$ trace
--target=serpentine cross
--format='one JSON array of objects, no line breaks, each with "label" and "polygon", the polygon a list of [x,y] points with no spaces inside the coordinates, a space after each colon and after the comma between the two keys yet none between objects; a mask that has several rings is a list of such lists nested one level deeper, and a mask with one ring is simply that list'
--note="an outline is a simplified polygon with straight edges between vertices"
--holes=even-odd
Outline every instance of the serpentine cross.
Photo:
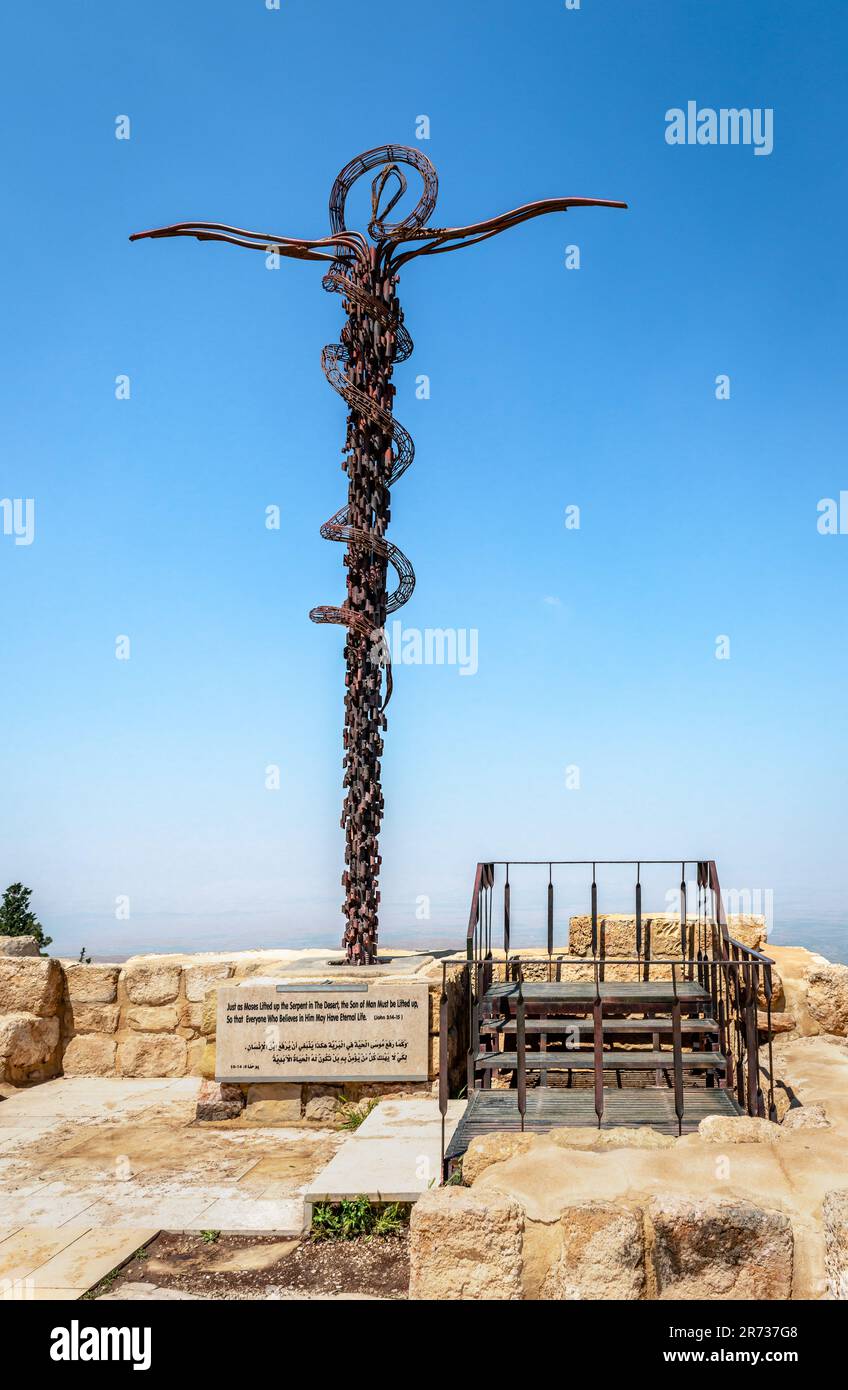
[{"label": "serpentine cross", "polygon": [[[435,168],[419,149],[388,144],[357,156],[339,173],[330,194],[330,235],[319,239],[290,238],[209,222],[184,222],[134,234],[129,240],[186,236],[216,241],[302,260],[330,262],[322,282],[325,289],[342,295],[346,319],[339,343],[324,347],[321,363],[327,379],[349,406],[343,468],[348,478],[348,502],[319,528],[323,538],[346,544],[347,592],[342,606],[318,606],[309,613],[312,621],[345,627],[344,802],[341,823],[346,835],[343,912],[347,920],[342,941],[349,963],[368,965],[376,960],[379,899],[379,836],[384,810],[380,776],[387,707],[392,690],[391,666],[383,634],[387,616],[409,601],[416,580],[408,558],[385,537],[390,518],[390,490],[412,463],[415,450],[409,433],[393,416],[393,367],[411,356],[413,346],[396,293],[401,267],[416,258],[471,246],[536,216],[586,206],[625,208],[626,203],[577,197],[549,199],[524,205],[492,219],[462,227],[434,228],[427,225],[436,205],[438,184]],[[375,167],[368,237],[345,226],[345,205],[353,184]],[[386,221],[408,188],[402,164],[419,171],[423,187],[417,206],[398,222]],[[388,568],[397,576],[394,588],[387,592]]]}]

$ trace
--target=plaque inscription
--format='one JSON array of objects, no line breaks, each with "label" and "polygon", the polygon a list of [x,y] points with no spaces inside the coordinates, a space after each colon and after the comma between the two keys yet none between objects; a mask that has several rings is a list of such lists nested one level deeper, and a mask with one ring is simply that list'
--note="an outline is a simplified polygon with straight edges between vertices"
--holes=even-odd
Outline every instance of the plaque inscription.
[{"label": "plaque inscription", "polygon": [[429,1004],[427,983],[379,979],[362,983],[287,985],[274,980],[242,985],[224,985],[217,991],[216,1078],[220,1081],[268,1082],[427,1081],[428,1075]]}]

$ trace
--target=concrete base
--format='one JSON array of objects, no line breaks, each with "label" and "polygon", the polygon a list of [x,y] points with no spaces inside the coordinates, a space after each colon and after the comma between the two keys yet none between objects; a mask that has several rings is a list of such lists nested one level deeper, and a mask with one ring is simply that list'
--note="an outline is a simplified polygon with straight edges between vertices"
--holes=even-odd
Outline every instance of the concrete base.
[{"label": "concrete base", "polygon": [[[358,1196],[377,1202],[415,1202],[425,1191],[441,1182],[441,1118],[436,1099],[382,1101],[343,1145],[327,1166],[308,1183],[303,1198],[309,1205],[321,1201],[335,1202]],[[449,1141],[465,1109],[465,1101],[449,1101],[445,1124],[445,1144]]]}]

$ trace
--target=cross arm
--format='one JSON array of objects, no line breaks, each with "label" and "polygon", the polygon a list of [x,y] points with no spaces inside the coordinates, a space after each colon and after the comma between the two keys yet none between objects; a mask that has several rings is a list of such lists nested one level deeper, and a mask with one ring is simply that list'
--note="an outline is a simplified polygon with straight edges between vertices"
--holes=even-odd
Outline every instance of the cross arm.
[{"label": "cross arm", "polygon": [[130,241],[186,236],[202,241],[214,240],[265,252],[273,251],[287,257],[308,260],[333,261],[341,254],[353,252],[360,255],[364,253],[365,242],[359,233],[345,231],[333,236],[319,239],[299,239],[277,236],[212,222],[183,222],[130,235]]},{"label": "cross arm", "polygon": [[407,234],[397,240],[399,245],[404,241],[427,239],[423,245],[395,256],[393,262],[394,269],[419,255],[438,254],[463,248],[487,239],[523,222],[548,213],[565,212],[570,208],[591,206],[626,209],[626,202],[585,198],[571,197],[542,200],[521,206],[497,217],[463,227],[449,228],[424,228],[411,235]]}]

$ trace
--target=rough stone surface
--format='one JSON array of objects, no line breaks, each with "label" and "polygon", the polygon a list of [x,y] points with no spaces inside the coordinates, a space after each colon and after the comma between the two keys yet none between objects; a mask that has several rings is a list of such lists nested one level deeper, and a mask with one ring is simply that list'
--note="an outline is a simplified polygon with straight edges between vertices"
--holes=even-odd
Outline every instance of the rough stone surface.
[{"label": "rough stone surface", "polygon": [[782,1127],[766,1119],[747,1116],[730,1116],[712,1115],[701,1121],[698,1127],[698,1132],[702,1139],[714,1144],[746,1144],[750,1143],[773,1144],[780,1142],[783,1135]]},{"label": "rough stone surface", "polygon": [[783,1121],[783,1129],[790,1132],[795,1130],[829,1128],[830,1124],[823,1104],[812,1104],[789,1109]]},{"label": "rough stone surface", "polygon": [[301,1087],[293,1083],[261,1083],[247,1087],[247,1102],[243,1117],[246,1123],[256,1124],[281,1125],[299,1123],[301,1118]]},{"label": "rough stone surface", "polygon": [[675,1137],[658,1132],[649,1127],[641,1126],[630,1129],[598,1130],[594,1128],[564,1127],[551,1130],[549,1137],[558,1147],[588,1151],[599,1151],[623,1149],[656,1150],[674,1148],[676,1141]]},{"label": "rough stone surface", "polygon": [[225,963],[204,963],[193,965],[187,965],[184,970],[185,988],[185,996],[188,1001],[195,1003],[203,1003],[208,991],[218,983],[229,979],[233,973],[233,966]]},{"label": "rough stone surface", "polygon": [[[603,931],[606,956],[633,957],[636,953],[636,919],[634,914],[600,914],[598,918],[599,931]],[[651,955],[658,958],[679,955],[681,942],[680,919],[676,914],[642,914],[643,931],[650,929]],[[729,914],[728,927],[730,936],[752,949],[759,949],[767,938],[766,920],[763,916],[744,914]],[[592,924],[590,915],[571,916],[568,949],[570,955],[588,956],[592,954]],[[690,936],[697,931],[697,923],[690,918],[688,925]]]},{"label": "rough stone surface", "polygon": [[182,967],[178,964],[163,960],[140,960],[128,964],[123,970],[123,980],[129,1001],[134,1004],[151,1005],[161,1005],[173,1002],[176,998],[179,990]]},{"label": "rough stone surface", "polygon": [[190,1002],[186,1000],[179,1000],[176,1008],[178,1025],[196,1035],[200,1034],[202,1030],[203,1014],[203,1003]]},{"label": "rough stone surface", "polygon": [[632,1300],[642,1298],[645,1288],[645,1237],[643,1213],[641,1209],[631,1210],[615,1203],[602,1201],[582,1201],[566,1207],[561,1218],[562,1250],[542,1285],[540,1298],[552,1300]]},{"label": "rough stone surface", "polygon": [[424,1193],[413,1207],[410,1224],[410,1298],[417,1300],[519,1300],[521,1296],[522,1247],[524,1222],[522,1209],[514,1200],[493,1192],[478,1195],[472,1189],[451,1186],[432,1189]]},{"label": "rough stone surface", "polygon": [[67,1029],[70,1034],[79,1033],[114,1033],[118,1028],[120,1009],[117,1004],[99,1004],[70,1001],[66,1021]]},{"label": "rough stone surface", "polygon": [[119,1045],[117,1059],[118,1075],[132,1077],[175,1077],[184,1075],[186,1068],[186,1042],[180,1038],[158,1033],[138,1033],[124,1038]]},{"label": "rough stone surface", "polygon": [[807,988],[806,1001],[808,1011],[825,1032],[843,1037],[848,1035],[848,966],[841,964],[831,964],[820,967],[814,967],[807,971],[805,978]]},{"label": "rough stone surface", "polygon": [[115,1074],[115,1067],[117,1043],[115,1037],[93,1034],[77,1034],[70,1040],[65,1049],[62,1061],[63,1072],[67,1076],[107,1076]]},{"label": "rough stone surface", "polygon": [[532,1134],[525,1132],[494,1132],[473,1138],[470,1143],[463,1158],[462,1169],[463,1182],[470,1186],[480,1174],[493,1164],[507,1160],[515,1155],[529,1152],[532,1146]]},{"label": "rough stone surface", "polygon": [[192,1051],[192,1059],[193,1073],[208,1079],[215,1079],[216,1053],[215,1044],[213,1040],[204,1044],[202,1051],[196,1059]]},{"label": "rough stone surface", "polygon": [[794,1249],[792,1227],[787,1217],[742,1200],[702,1198],[667,1197],[653,1199],[648,1209],[654,1232],[653,1260],[659,1298],[665,1300],[719,1299],[726,1300],[781,1300],[791,1298]]},{"label": "rough stone surface", "polygon": [[201,1031],[205,1037],[214,1037],[216,1032],[217,1018],[217,987],[210,987],[204,995],[202,1007]]},{"label": "rough stone surface", "polygon": [[142,1032],[173,1032],[178,1026],[177,1009],[171,1004],[170,1006],[141,1006],[128,1008],[126,1016],[126,1026],[135,1031]]},{"label": "rough stone surface", "polygon": [[23,957],[38,957],[41,953],[37,938],[30,935],[24,936],[0,936],[0,957],[18,958]]},{"label": "rough stone surface", "polygon": [[[791,1033],[797,1028],[795,1016],[789,1013],[773,1011],[771,1015],[771,1030],[773,1035]],[[758,1009],[758,1028],[764,1032],[769,1026],[769,1018],[766,1011]]]},{"label": "rough stone surface", "polygon": [[0,1013],[29,1013],[44,1017],[54,1016],[59,1010],[63,993],[63,973],[59,960],[42,957],[0,957]]},{"label": "rough stone surface", "polygon": [[245,1104],[244,1094],[239,1086],[204,1079],[199,1090],[196,1112],[196,1120],[207,1121],[234,1119],[240,1116]]},{"label": "rough stone surface", "polygon": [[15,1082],[22,1082],[32,1079],[42,1079],[46,1069],[50,1070],[59,1042],[60,1031],[58,1018],[44,1018],[28,1012],[18,1012],[0,1016],[0,1079]]},{"label": "rough stone surface", "polygon": [[321,1096],[307,1100],[304,1109],[304,1118],[309,1121],[327,1124],[335,1123],[338,1119],[338,1101],[331,1096]]},{"label": "rough stone surface", "polygon": [[120,969],[118,965],[104,965],[72,963],[65,966],[65,974],[68,997],[73,1002],[100,1004],[113,1003],[117,997],[117,986]]},{"label": "rough stone surface", "polygon": [[825,1195],[823,1203],[823,1213],[825,1248],[825,1269],[830,1295],[839,1301],[848,1301],[848,1189],[828,1191]]}]

